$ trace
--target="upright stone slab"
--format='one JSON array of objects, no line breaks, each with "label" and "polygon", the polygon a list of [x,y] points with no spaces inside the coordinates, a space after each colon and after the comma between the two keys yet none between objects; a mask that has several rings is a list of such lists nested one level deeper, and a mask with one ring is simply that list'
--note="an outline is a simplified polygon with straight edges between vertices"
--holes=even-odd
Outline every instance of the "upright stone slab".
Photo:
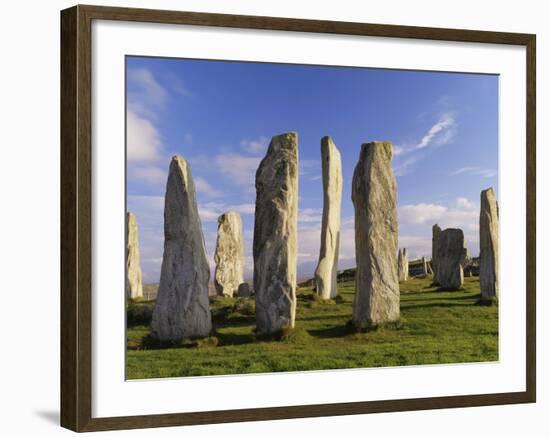
[{"label": "upright stone slab", "polygon": [[242,226],[241,216],[238,212],[230,211],[221,215],[218,219],[218,230],[216,248],[214,259],[216,265],[214,282],[218,294],[231,297],[236,294],[240,284],[243,282],[243,249]]},{"label": "upright stone slab", "polygon": [[342,169],[340,153],[330,137],[326,136],[321,139],[321,149],[323,184],[323,210],[319,261],[315,273],[316,293],[324,300],[337,297],[337,275],[340,239],[340,220],[342,185]]},{"label": "upright stone slab", "polygon": [[266,154],[256,173],[256,197],[253,251],[254,263],[254,284],[256,307],[256,330],[258,334],[273,333],[288,327],[294,327],[296,307],[297,232],[298,186],[298,142],[296,133],[292,132],[273,137]]},{"label": "upright stone slab", "polygon": [[489,300],[498,297],[499,279],[499,213],[497,200],[493,188],[489,188],[481,192],[480,225],[480,261],[479,269],[480,283],[482,299]]},{"label": "upright stone slab", "polygon": [[467,255],[467,251],[463,231],[460,229],[449,228],[442,231],[439,238],[438,251],[438,261],[437,266],[439,284],[445,289],[455,290],[462,287],[464,275],[463,268]]},{"label": "upright stone slab", "polygon": [[428,265],[425,257],[424,256],[421,258],[421,262],[422,274],[423,276],[427,276],[429,273],[428,269]]},{"label": "upright stone slab", "polygon": [[143,297],[142,274],[140,263],[140,254],[138,234],[138,227],[136,217],[133,213],[127,211],[126,218],[126,228],[127,234],[126,249],[126,294],[128,298],[134,299]]},{"label": "upright stone slab", "polygon": [[241,297],[245,298],[250,297],[251,293],[250,285],[246,282],[244,282],[240,284],[239,285],[237,293],[237,297]]},{"label": "upright stone slab", "polygon": [[438,224],[434,224],[432,228],[432,258],[433,280],[434,285],[439,285],[438,275],[437,270],[438,256],[439,258],[438,252],[438,248],[439,240],[441,232],[441,229]]},{"label": "upright stone slab", "polygon": [[152,318],[151,331],[153,337],[163,341],[176,341],[183,338],[202,337],[209,335],[212,327],[208,295],[208,287],[210,273],[196,200],[195,187],[189,165],[186,160],[179,156],[174,156],[171,161],[166,189],[164,216],[164,251],[157,299]]},{"label": "upright stone slab", "polygon": [[355,243],[357,270],[356,275],[356,291],[353,309],[353,324],[359,328],[367,328],[381,323],[397,321],[400,315],[400,299],[397,266],[397,242],[398,230],[397,207],[397,187],[391,164],[392,154],[392,144],[388,142],[373,142],[362,145],[359,160],[355,168],[352,185],[352,199],[355,210]]},{"label": "upright stone slab", "polygon": [[402,282],[408,280],[409,270],[409,265],[407,253],[406,248],[404,248],[398,251],[398,276],[399,282]]}]

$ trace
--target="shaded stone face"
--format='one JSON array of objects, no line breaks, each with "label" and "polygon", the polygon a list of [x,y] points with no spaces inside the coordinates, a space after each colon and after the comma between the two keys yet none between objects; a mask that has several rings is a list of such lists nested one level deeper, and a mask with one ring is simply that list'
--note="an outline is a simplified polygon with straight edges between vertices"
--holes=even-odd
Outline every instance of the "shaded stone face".
[{"label": "shaded stone face", "polygon": [[467,257],[467,251],[463,231],[460,229],[449,228],[442,231],[439,238],[438,251],[438,258],[437,267],[439,283],[443,288],[448,289],[455,290],[462,287],[464,278],[463,269],[464,264]]},{"label": "shaded stone face", "polygon": [[480,263],[479,268],[480,284],[482,299],[489,300],[498,296],[499,280],[499,216],[498,205],[493,188],[489,188],[481,192],[480,223]]},{"label": "shaded stone face", "polygon": [[249,284],[245,282],[244,282],[240,284],[239,285],[237,293],[237,297],[244,297],[244,298],[252,296],[251,295],[251,289]]},{"label": "shaded stone face", "polygon": [[321,143],[322,170],[323,180],[323,210],[319,261],[315,273],[316,292],[324,300],[337,297],[337,277],[340,237],[340,224],[342,181],[342,169],[340,153],[331,138],[327,136],[322,138]]},{"label": "shaded stone face", "polygon": [[400,315],[399,303],[400,299],[397,266],[397,239],[398,231],[397,208],[397,186],[391,165],[392,147],[391,142],[374,142],[362,145],[360,156],[353,175],[352,198],[355,210],[355,238],[357,270],[356,275],[356,291],[353,309],[353,321],[356,327],[367,327],[381,323],[397,321]]},{"label": "shaded stone face", "polygon": [[218,219],[218,230],[216,248],[214,259],[216,266],[214,282],[218,294],[231,297],[236,294],[239,286],[243,281],[243,254],[242,223],[240,214],[233,211],[222,214]]},{"label": "shaded stone face", "polygon": [[254,286],[256,305],[256,329],[259,334],[276,332],[288,327],[294,328],[296,305],[297,232],[298,187],[298,142],[296,133],[286,133],[272,138],[269,148],[256,173],[256,200],[253,250],[254,264]]},{"label": "shaded stone face", "polygon": [[408,280],[409,272],[409,265],[408,258],[406,250],[406,248],[404,248],[398,251],[398,280],[401,282]]},{"label": "shaded stone face", "polygon": [[126,259],[126,294],[128,298],[134,299],[143,297],[142,274],[140,263],[140,255],[138,233],[138,227],[136,217],[133,213],[127,211],[126,218],[127,244]]},{"label": "shaded stone face", "polygon": [[439,257],[438,253],[439,237],[440,239],[441,229],[438,224],[434,224],[432,228],[432,261],[433,277],[433,281],[434,285],[439,285],[438,275],[437,270],[438,257]]},{"label": "shaded stone face", "polygon": [[153,313],[151,328],[152,336],[163,341],[176,341],[184,338],[208,336],[212,327],[208,296],[208,287],[210,273],[196,200],[195,188],[190,168],[187,162],[181,156],[174,156],[171,161],[166,189],[164,217],[164,233],[165,239],[160,281],[156,303]]}]

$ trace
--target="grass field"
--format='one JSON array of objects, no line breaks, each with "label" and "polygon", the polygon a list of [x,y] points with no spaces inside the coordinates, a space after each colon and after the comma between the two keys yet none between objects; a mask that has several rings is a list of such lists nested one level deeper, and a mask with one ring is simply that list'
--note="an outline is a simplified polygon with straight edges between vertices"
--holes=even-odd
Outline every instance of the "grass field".
[{"label": "grass field", "polygon": [[290,371],[448,363],[480,362],[498,360],[498,306],[478,306],[479,290],[479,278],[465,278],[464,290],[451,292],[439,291],[430,285],[431,279],[413,278],[401,284],[401,322],[399,326],[382,328],[366,333],[354,333],[346,326],[351,316],[355,282],[339,283],[339,297],[336,301],[322,302],[316,300],[311,288],[299,288],[296,329],[279,340],[258,340],[254,334],[254,299],[216,298],[211,302],[215,331],[212,337],[197,341],[186,341],[176,347],[160,349],[148,345],[147,311],[142,311],[153,304],[147,302],[132,304],[138,315],[129,321],[127,336],[127,375],[129,379]]}]

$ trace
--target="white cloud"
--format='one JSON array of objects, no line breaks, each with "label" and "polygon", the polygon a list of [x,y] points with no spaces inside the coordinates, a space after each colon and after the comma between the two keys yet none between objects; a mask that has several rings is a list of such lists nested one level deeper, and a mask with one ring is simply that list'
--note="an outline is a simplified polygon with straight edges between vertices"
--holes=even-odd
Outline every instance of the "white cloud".
[{"label": "white cloud", "polygon": [[299,209],[298,214],[298,222],[303,223],[314,223],[322,221],[322,208],[302,208],[304,209]]},{"label": "white cloud", "polygon": [[137,114],[133,110],[128,110],[127,115],[127,161],[155,161],[159,159],[163,148],[160,133],[151,121]]},{"label": "white cloud", "polygon": [[197,192],[202,193],[208,197],[219,197],[223,195],[221,191],[216,189],[209,184],[204,178],[200,177],[195,177],[194,179],[195,187]]},{"label": "white cloud", "polygon": [[420,204],[406,205],[399,208],[399,223],[417,224],[421,224],[438,221],[447,211],[447,208],[441,205],[424,203],[418,203]]},{"label": "white cloud", "polygon": [[455,120],[452,113],[445,113],[440,118],[428,131],[421,140],[415,147],[417,149],[422,149],[427,147],[434,143],[438,145],[446,144],[452,140],[454,136]]},{"label": "white cloud", "polygon": [[469,166],[471,167],[463,167],[453,171],[451,174],[453,176],[461,174],[467,174],[489,178],[497,176],[497,171],[494,169],[490,169],[475,167]]},{"label": "white cloud", "polygon": [[150,71],[144,68],[135,68],[133,69],[129,69],[127,73],[128,82],[137,88],[137,91],[131,95],[139,94],[139,101],[148,105],[153,105],[158,107],[162,107],[166,101],[167,95],[165,88],[161,85]]},{"label": "white cloud", "polygon": [[229,180],[241,186],[251,189],[253,189],[255,185],[255,174],[261,160],[261,157],[254,157],[246,156],[235,153],[225,153],[214,156],[213,160],[220,173]]},{"label": "white cloud", "polygon": [[450,112],[441,115],[437,122],[429,128],[429,129],[417,144],[406,144],[394,145],[393,150],[393,154],[396,159],[394,162],[394,174],[397,176],[405,176],[413,167],[416,162],[424,158],[426,151],[431,147],[444,145],[452,142],[455,136],[457,127],[454,114]]},{"label": "white cloud", "polygon": [[264,154],[269,144],[269,139],[265,135],[255,140],[245,139],[241,141],[241,147],[247,152],[253,154]]}]

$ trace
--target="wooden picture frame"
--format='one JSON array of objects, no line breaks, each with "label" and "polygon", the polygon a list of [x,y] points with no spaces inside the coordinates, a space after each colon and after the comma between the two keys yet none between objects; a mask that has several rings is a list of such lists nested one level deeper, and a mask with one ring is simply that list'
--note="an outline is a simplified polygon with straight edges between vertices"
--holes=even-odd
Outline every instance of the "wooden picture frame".
[{"label": "wooden picture frame", "polygon": [[[536,35],[526,34],[310,20],[282,18],[88,6],[76,6],[61,12],[61,426],[78,432],[168,426],[358,414],[536,402],[536,171],[535,142],[536,80],[535,75]],[[245,409],[221,411],[97,418],[92,417],[92,276],[91,272],[92,256],[92,153],[91,140],[92,92],[91,88],[92,54],[91,28],[93,20],[106,20],[287,31],[419,39],[442,41],[486,43],[522,46],[526,48],[526,123],[527,165],[526,306],[526,391],[519,392],[393,400]]]}]

